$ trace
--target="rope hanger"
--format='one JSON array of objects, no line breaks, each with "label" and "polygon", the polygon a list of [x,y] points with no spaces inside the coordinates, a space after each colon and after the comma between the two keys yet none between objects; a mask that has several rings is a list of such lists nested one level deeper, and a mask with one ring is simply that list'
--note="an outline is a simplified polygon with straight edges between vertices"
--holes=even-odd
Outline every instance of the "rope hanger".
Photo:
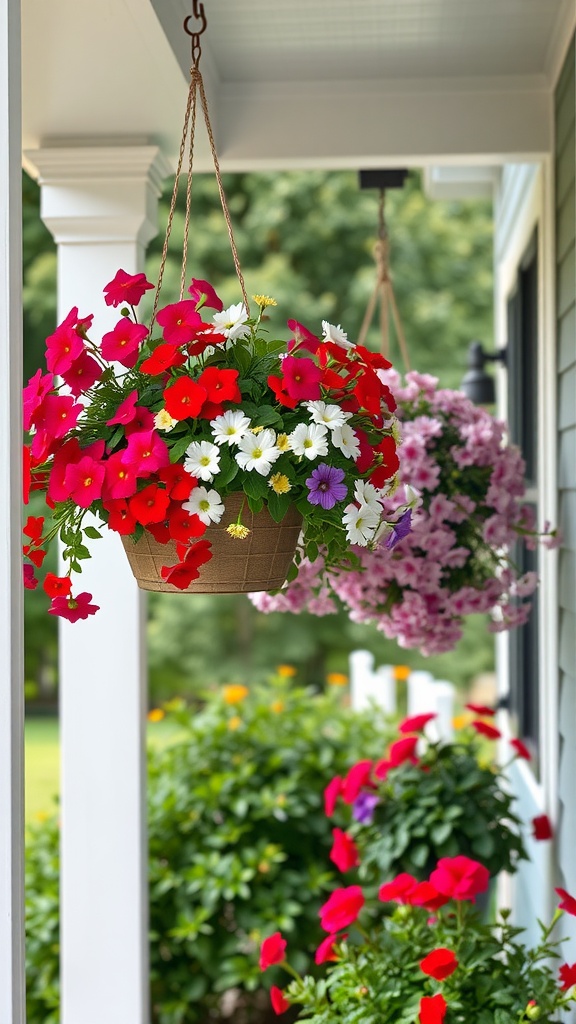
[{"label": "rope hanger", "polygon": [[[208,26],[203,4],[197,0],[193,0],[193,14],[184,20],[184,31],[191,37],[191,56],[190,83],[178,160],[158,278],[151,321],[151,330],[155,321],[166,263],[169,242],[177,200],[178,187],[188,136],[189,140],[188,152],[189,156],[186,189],[186,200],[180,288],[179,298],[181,302],[184,294],[189,237],[192,188],[193,160],[197,109],[197,92],[200,97],[200,103],[208,136],[222,209],[226,223],[236,273],[240,286],[244,304],[249,316],[250,310],[243,275],[241,269],[229,211],[223,185],[209,113],[203,79],[199,67],[201,55],[201,36]],[[193,28],[193,22],[200,22],[199,27]]]},{"label": "rope hanger", "polygon": [[389,322],[392,317],[404,366],[406,372],[410,370],[410,363],[407,345],[399,314],[390,273],[389,257],[390,253],[388,230],[385,218],[385,189],[381,187],[379,195],[377,240],[374,247],[374,256],[376,264],[376,284],[368,303],[358,337],[358,344],[364,345],[368,331],[373,319],[378,299],[380,300],[379,318],[382,354],[389,359],[390,347],[390,339]]}]

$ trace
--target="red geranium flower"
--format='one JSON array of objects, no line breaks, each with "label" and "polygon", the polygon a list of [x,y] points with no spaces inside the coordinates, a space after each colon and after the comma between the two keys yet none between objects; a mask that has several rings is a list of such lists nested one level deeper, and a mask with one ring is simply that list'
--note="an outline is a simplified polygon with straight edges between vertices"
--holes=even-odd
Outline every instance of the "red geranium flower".
[{"label": "red geranium flower", "polygon": [[102,356],[109,361],[117,361],[127,368],[134,367],[138,358],[140,345],[149,332],[145,325],[135,323],[127,317],[122,317],[111,331],[103,335],[101,345]]},{"label": "red geranium flower", "polygon": [[435,910],[445,905],[448,901],[449,897],[438,892],[432,884],[428,881],[421,881],[417,885],[406,900],[410,904],[416,906],[422,906],[430,910]]},{"label": "red geranium flower", "polygon": [[490,739],[495,740],[500,738],[502,734],[501,734],[500,730],[488,723],[479,720],[475,720],[471,722],[472,727],[480,734]]},{"label": "red geranium flower", "polygon": [[285,997],[281,989],[276,986],[272,986],[270,990],[270,996],[272,1008],[277,1015],[281,1015],[289,1009],[291,1005]]},{"label": "red geranium flower", "polygon": [[50,613],[67,619],[73,623],[81,619],[85,619],[94,614],[99,610],[99,606],[91,604],[92,596],[91,594],[84,592],[74,598],[72,595],[66,596],[59,596],[54,598],[48,611]]},{"label": "red geranium flower", "polygon": [[424,996],[420,1001],[419,1020],[420,1024],[443,1024],[448,1004],[440,992],[433,996]]},{"label": "red geranium flower", "polygon": [[105,286],[104,291],[106,304],[116,307],[124,303],[134,306],[138,304],[145,292],[154,287],[146,278],[144,273],[131,275],[119,268],[114,279]]},{"label": "red geranium flower", "polygon": [[358,849],[353,839],[349,834],[338,828],[334,828],[332,833],[333,835],[333,844],[329,856],[333,863],[338,867],[340,871],[345,872],[357,866],[360,862]]},{"label": "red geranium flower", "polygon": [[297,404],[297,399],[289,396],[284,380],[285,379],[270,375],[267,380],[268,385],[273,392],[278,402],[288,408],[294,409]]},{"label": "red geranium flower", "polygon": [[108,527],[121,535],[130,535],[134,533],[137,521],[128,506],[128,502],[125,499],[121,498],[102,502],[109,514],[108,523]]},{"label": "red geranium flower", "polygon": [[38,517],[28,516],[26,523],[23,528],[22,532],[36,544],[40,541],[42,534],[44,523],[44,517],[42,516]]},{"label": "red geranium flower", "polygon": [[275,933],[263,940],[260,951],[259,966],[262,971],[285,960],[285,954],[287,943],[279,931]]},{"label": "red geranium flower", "polygon": [[386,902],[390,902],[395,901],[401,903],[406,903],[410,902],[409,897],[418,885],[418,881],[415,877],[407,873],[401,873],[391,881],[382,885],[379,890],[378,895],[379,900]]},{"label": "red geranium flower", "polygon": [[149,484],[130,498],[128,504],[129,510],[138,522],[143,525],[162,521],[165,517],[170,500],[166,491],[155,484]]},{"label": "red geranium flower", "polygon": [[140,372],[153,375],[157,375],[162,373],[174,366],[182,366],[186,361],[186,357],[179,349],[172,344],[165,343],[157,346],[154,350],[152,354],[143,361],[139,368]]},{"label": "red geranium flower", "polygon": [[566,991],[576,985],[576,962],[572,965],[564,964],[559,967],[559,980],[562,990]]},{"label": "red geranium flower", "polygon": [[158,523],[147,524],[146,529],[154,538],[159,544],[166,544],[171,538],[169,524],[167,520],[164,520]]},{"label": "red geranium flower", "polygon": [[158,477],[166,486],[167,491],[171,499],[182,502],[189,498],[192,488],[197,485],[197,479],[185,471],[183,466],[178,463],[174,463],[161,468],[158,472]]},{"label": "red geranium flower", "polygon": [[422,731],[425,727],[427,723],[431,721],[437,717],[437,713],[426,713],[408,717],[402,721],[398,727],[398,731],[402,734]]},{"label": "red geranium flower", "polygon": [[420,961],[420,969],[427,975],[438,981],[442,981],[451,975],[455,971],[458,966],[458,961],[453,951],[443,947],[439,947],[430,953]]},{"label": "red geranium flower", "polygon": [[466,703],[465,708],[469,710],[475,714],[478,715],[493,717],[496,712],[494,708],[489,707],[485,705],[480,705],[472,703]]},{"label": "red geranium flower", "polygon": [[430,874],[430,882],[439,892],[453,899],[460,900],[474,900],[477,895],[488,890],[490,875],[488,869],[478,862],[462,855],[451,858],[441,858],[438,862],[436,869]]},{"label": "red geranium flower", "polygon": [[216,293],[212,285],[208,282],[202,279],[197,279],[193,278],[188,291],[197,307],[200,305],[220,311],[223,311],[223,303]]},{"label": "red geranium flower", "polygon": [[81,458],[87,456],[96,461],[101,460],[104,454],[105,446],[104,441],[98,441],[81,450],[77,438],[71,438],[58,449],[55,454],[48,486],[48,499],[53,502],[66,500],[69,496],[69,488],[66,482],[66,475],[69,465],[79,462]]},{"label": "red geranium flower", "polygon": [[193,580],[200,576],[198,568],[212,558],[211,542],[206,540],[200,540],[188,550],[181,562],[171,567],[162,566],[161,571],[162,578],[167,582],[183,590],[187,588]]},{"label": "red geranium flower", "polygon": [[201,522],[197,515],[187,512],[182,506],[181,502],[172,502],[167,515],[170,538],[177,541],[189,544],[192,538],[202,536],[206,529],[206,525]]},{"label": "red geranium flower", "polygon": [[339,957],[335,950],[335,943],[347,939],[347,932],[341,935],[335,934],[329,935],[323,940],[317,949],[315,955],[315,963],[319,965],[325,962],[332,961],[338,961]]},{"label": "red geranium flower", "polygon": [[324,809],[326,817],[331,817],[334,812],[337,800],[342,791],[343,779],[339,776],[335,776],[324,790]]},{"label": "red geranium flower", "polygon": [[191,417],[197,417],[207,397],[206,390],[196,382],[185,376],[182,376],[164,390],[164,401],[166,409],[173,419],[182,420]]},{"label": "red geranium flower", "polygon": [[352,804],[359,794],[362,787],[368,783],[372,771],[373,763],[369,760],[365,760],[357,763],[350,768],[342,783],[341,795],[344,802],[348,804]]},{"label": "red geranium flower", "polygon": [[105,500],[115,500],[130,497],[135,493],[137,486],[137,477],[134,467],[123,461],[124,451],[117,451],[104,463],[105,477],[102,489],[102,495]]},{"label": "red geranium flower", "polygon": [[33,566],[29,564],[23,564],[23,584],[26,589],[34,590],[38,585],[38,580],[34,574]]},{"label": "red geranium flower", "polygon": [[417,759],[415,756],[415,752],[418,742],[418,736],[409,736],[402,739],[398,740],[391,744],[389,753],[389,757],[394,767],[398,766],[406,761],[410,761],[417,764]]},{"label": "red geranium flower", "polygon": [[282,362],[283,385],[290,397],[298,402],[309,400],[318,400],[321,396],[320,384],[323,374],[319,366],[307,357],[286,356]]},{"label": "red geranium flower", "polygon": [[566,911],[573,916],[576,916],[576,899],[570,895],[567,891],[561,888],[556,888],[555,891],[561,898],[561,902],[559,904],[559,908]]},{"label": "red geranium flower", "polygon": [[537,840],[542,841],[553,839],[553,829],[548,815],[544,814],[543,815],[535,816],[532,820],[533,837]]},{"label": "red geranium flower", "polygon": [[23,553],[37,568],[41,567],[45,558],[47,553],[45,549],[38,548],[32,545],[23,545]]},{"label": "red geranium flower", "polygon": [[239,372],[234,369],[220,369],[211,365],[205,369],[198,379],[198,384],[205,389],[208,402],[219,404],[226,402],[232,402],[237,403],[241,401],[241,393],[237,383]]},{"label": "red geranium flower", "polygon": [[338,932],[354,922],[358,916],[365,902],[362,890],[359,884],[335,890],[327,901],[320,909],[319,914],[321,921],[321,928],[330,933]]},{"label": "red geranium flower", "polygon": [[43,589],[50,598],[54,598],[61,595],[66,596],[70,594],[72,585],[71,579],[67,576],[63,577],[59,577],[52,573],[47,573],[43,585]]},{"label": "red geranium flower", "polygon": [[163,334],[166,341],[178,346],[188,343],[194,339],[197,327],[202,323],[202,318],[196,310],[196,303],[191,300],[183,300],[170,304],[158,311],[156,319],[163,329]]},{"label": "red geranium flower", "polygon": [[365,409],[373,416],[377,417],[381,415],[381,383],[374,371],[367,367],[359,378],[353,390],[353,392],[359,403],[361,408]]},{"label": "red geranium flower", "polygon": [[519,758],[525,759],[529,761],[531,760],[531,754],[529,750],[525,744],[519,739],[512,739],[510,743]]}]

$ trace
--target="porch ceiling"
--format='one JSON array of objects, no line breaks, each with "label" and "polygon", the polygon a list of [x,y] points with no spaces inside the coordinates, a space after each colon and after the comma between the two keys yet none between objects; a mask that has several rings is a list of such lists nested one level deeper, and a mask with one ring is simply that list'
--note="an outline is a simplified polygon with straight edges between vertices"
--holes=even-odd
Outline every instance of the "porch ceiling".
[{"label": "porch ceiling", "polygon": [[[549,151],[551,139],[549,91],[576,17],[574,0],[204,0],[209,27],[202,41],[202,62],[223,168],[232,170],[300,166],[346,166],[469,161],[493,163],[501,159],[525,158]],[[67,0],[23,0],[24,150],[57,143],[144,140],[159,143],[170,157],[177,151],[189,66],[189,41],[181,26],[193,6],[188,0]],[[199,139],[198,166],[209,166],[204,139]]]}]

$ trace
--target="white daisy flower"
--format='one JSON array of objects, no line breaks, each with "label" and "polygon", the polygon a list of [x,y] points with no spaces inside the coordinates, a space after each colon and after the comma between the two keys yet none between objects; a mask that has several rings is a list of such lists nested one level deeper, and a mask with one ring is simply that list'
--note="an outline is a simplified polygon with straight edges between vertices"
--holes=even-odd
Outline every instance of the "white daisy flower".
[{"label": "white daisy flower", "polygon": [[291,450],[297,455],[304,456],[311,460],[328,454],[327,432],[327,428],[320,424],[310,424],[300,423],[289,436]]},{"label": "white daisy flower", "polygon": [[347,337],[347,335],[342,329],[340,325],[333,325],[328,322],[323,320],[322,323],[323,333],[324,331],[323,341],[329,341],[346,349],[350,349],[355,347],[354,343],[350,342]]},{"label": "white daisy flower", "polygon": [[261,476],[267,476],[273,464],[281,454],[280,450],[276,445],[276,436],[274,431],[268,428],[256,434],[249,432],[239,439],[238,446],[239,450],[236,454],[235,458],[240,467],[249,471],[255,469]]},{"label": "white daisy flower", "polygon": [[365,505],[370,508],[380,517],[382,510],[381,499],[382,501],[382,492],[377,489],[374,485],[364,480],[355,480],[354,499],[361,505]]},{"label": "white daisy flower", "polygon": [[194,441],[187,448],[185,454],[184,469],[191,475],[204,481],[211,481],[219,471],[220,467],[220,451],[217,445],[207,441],[198,442]]},{"label": "white daisy flower", "polygon": [[337,427],[343,426],[352,414],[344,411],[338,405],[327,404],[322,401],[311,401],[304,404],[310,413],[314,423],[321,424],[332,430]]},{"label": "white daisy flower", "polygon": [[218,332],[222,334],[230,340],[241,339],[250,336],[250,328],[246,322],[248,319],[248,312],[242,302],[229,307],[228,309],[218,312],[213,315],[213,320]]},{"label": "white daisy flower", "polygon": [[182,506],[187,512],[197,515],[201,522],[208,526],[212,523],[219,523],[224,512],[225,508],[217,491],[213,489],[208,490],[202,486],[198,486],[192,490],[188,501],[184,502]]},{"label": "white daisy flower", "polygon": [[217,445],[238,443],[250,427],[250,419],[243,414],[240,410],[229,410],[214,418],[210,425]]},{"label": "white daisy flower", "polygon": [[360,455],[360,444],[354,430],[346,423],[341,427],[335,427],[332,432],[332,443],[348,458],[352,458],[356,461]]},{"label": "white daisy flower", "polygon": [[359,509],[355,504],[349,504],[345,509],[343,517],[343,524],[346,528],[346,532],[347,538],[350,543],[362,546],[366,546],[372,541],[377,530],[380,524],[380,516],[373,511],[368,505],[361,505]]}]

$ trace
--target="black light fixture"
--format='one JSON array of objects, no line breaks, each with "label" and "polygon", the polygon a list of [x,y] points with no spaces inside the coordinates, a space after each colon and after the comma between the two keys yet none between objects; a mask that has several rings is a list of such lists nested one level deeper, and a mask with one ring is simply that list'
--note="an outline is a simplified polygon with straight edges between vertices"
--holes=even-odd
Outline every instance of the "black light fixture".
[{"label": "black light fixture", "polygon": [[485,367],[486,362],[500,362],[506,366],[506,350],[502,349],[494,353],[489,353],[485,351],[480,341],[472,341],[469,347],[468,356],[467,371],[460,385],[460,390],[474,403],[480,405],[489,405],[494,404],[496,399],[494,378],[486,372]]}]

